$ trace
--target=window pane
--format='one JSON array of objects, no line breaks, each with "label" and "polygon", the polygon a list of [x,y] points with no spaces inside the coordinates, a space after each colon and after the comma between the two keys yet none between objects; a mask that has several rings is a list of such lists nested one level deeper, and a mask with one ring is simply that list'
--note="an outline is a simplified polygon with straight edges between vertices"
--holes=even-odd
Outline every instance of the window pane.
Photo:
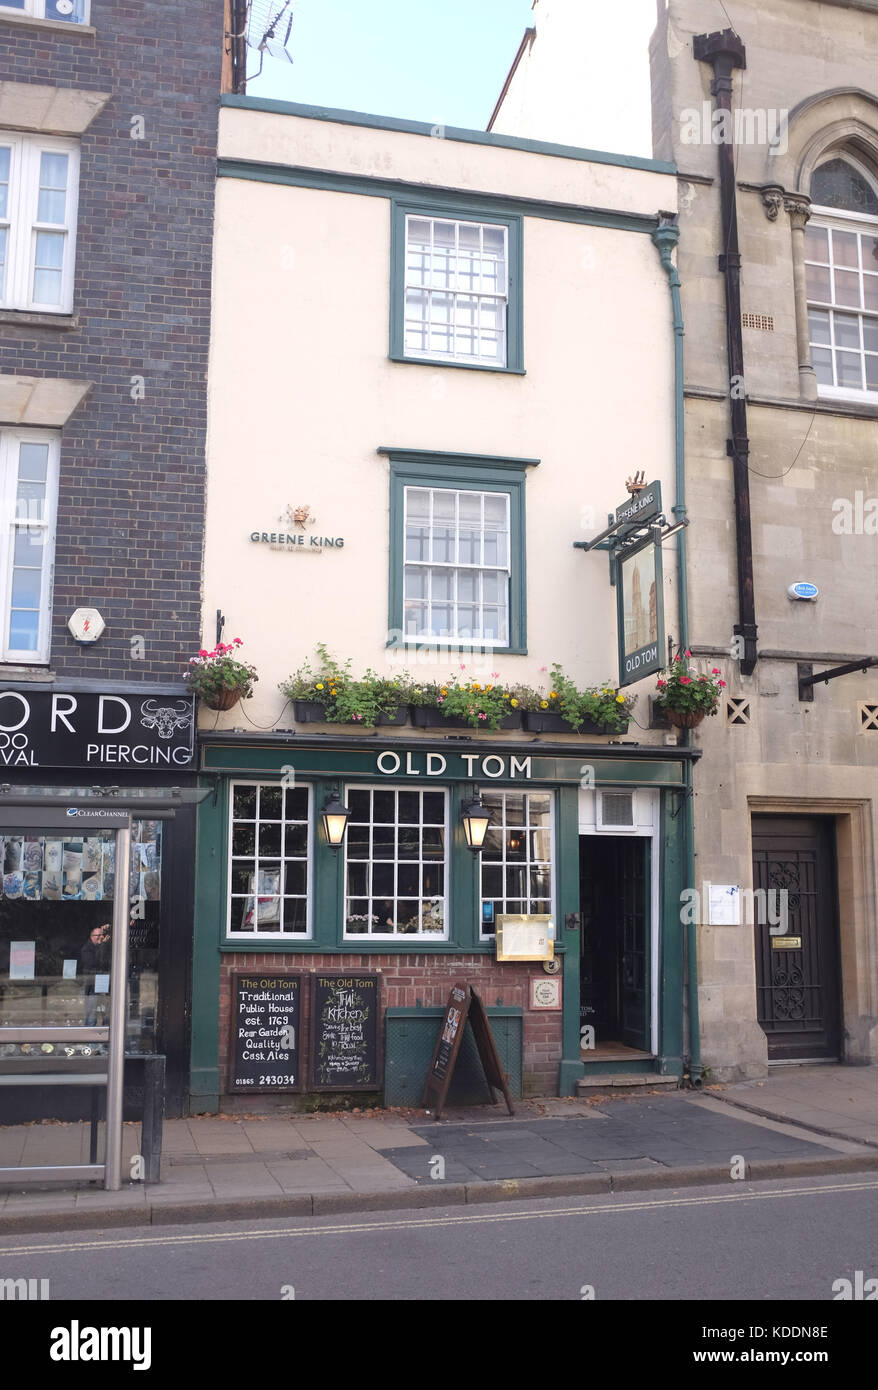
[{"label": "window pane", "polygon": [[862,376],[861,360],[859,354],[844,352],[835,352],[838,386],[845,387],[862,388],[863,383]]},{"label": "window pane", "polygon": [[878,199],[870,183],[851,165],[843,159],[837,158],[826,161],[816,169],[811,179],[811,198],[813,203],[820,206],[873,215],[878,213]]},{"label": "window pane", "polygon": [[828,237],[828,229],[807,224],[805,231],[805,259],[815,261],[828,262],[829,258]]},{"label": "window pane", "polygon": [[874,311],[878,309],[878,276],[869,274],[863,276],[864,302],[864,308]]},{"label": "window pane", "polygon": [[235,820],[248,819],[254,819],[256,814],[256,787],[235,787],[233,801],[233,815]]},{"label": "window pane", "polygon": [[829,345],[830,341],[830,317],[828,311],[809,309],[809,327],[810,339],[812,343]]},{"label": "window pane", "polygon": [[427,326],[429,298],[426,292],[417,290],[407,290],[405,300],[405,348],[421,352],[426,351],[427,343]]},{"label": "window pane", "polygon": [[284,801],[285,809],[284,813],[287,820],[298,821],[306,821],[308,817],[308,792],[306,788],[287,788]]},{"label": "window pane", "polygon": [[61,285],[65,235],[60,233],[36,232],[36,245],[33,298],[36,303],[56,305],[61,303]]},{"label": "window pane", "polygon": [[834,271],[835,297],[833,302],[856,307],[860,307],[860,285],[858,273],[842,270]]},{"label": "window pane", "polygon": [[262,786],[259,790],[259,815],[262,820],[280,820],[282,813],[282,792],[280,786]]},{"label": "window pane", "polygon": [[878,320],[867,318],[863,319],[864,346],[867,351],[878,351]]},{"label": "window pane", "polygon": [[827,303],[831,302],[830,269],[806,264],[806,275],[807,295],[809,300]]},{"label": "window pane", "polygon": [[858,238],[856,234],[833,230],[832,242],[833,248],[833,258],[836,265],[857,268],[859,263],[858,258]]},{"label": "window pane", "polygon": [[34,652],[38,649],[39,614],[35,612],[13,610],[10,617],[10,649],[18,651]]},{"label": "window pane", "polygon": [[8,199],[11,162],[11,147],[0,146],[0,218],[6,218],[8,214]]},{"label": "window pane", "polygon": [[41,156],[39,193],[38,198],[37,221],[64,225],[66,213],[66,196],[69,156],[62,153],[44,151]]},{"label": "window pane", "polygon": [[12,597],[12,608],[39,609],[42,581],[42,573],[40,569],[15,568],[13,572]]},{"label": "window pane", "polygon": [[832,355],[830,349],[812,348],[811,353],[811,361],[819,384],[832,386],[834,382],[832,367]]},{"label": "window pane", "polygon": [[867,355],[865,359],[866,377],[866,385],[868,390],[878,390],[878,356]]},{"label": "window pane", "polygon": [[838,347],[860,348],[860,321],[858,317],[852,315],[834,314],[835,340]]},{"label": "window pane", "polygon": [[436,292],[429,297],[429,348],[431,352],[448,355],[453,349],[454,295]]}]

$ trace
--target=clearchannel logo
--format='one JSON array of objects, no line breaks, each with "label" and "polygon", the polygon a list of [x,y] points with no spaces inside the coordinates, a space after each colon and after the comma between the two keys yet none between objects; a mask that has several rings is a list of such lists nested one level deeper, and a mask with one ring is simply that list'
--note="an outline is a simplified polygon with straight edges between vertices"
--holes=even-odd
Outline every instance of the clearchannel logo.
[{"label": "clearchannel logo", "polygon": [[110,810],[98,808],[87,808],[81,809],[73,807],[67,809],[66,814],[68,818],[84,817],[90,819],[127,819],[129,812],[121,810]]}]

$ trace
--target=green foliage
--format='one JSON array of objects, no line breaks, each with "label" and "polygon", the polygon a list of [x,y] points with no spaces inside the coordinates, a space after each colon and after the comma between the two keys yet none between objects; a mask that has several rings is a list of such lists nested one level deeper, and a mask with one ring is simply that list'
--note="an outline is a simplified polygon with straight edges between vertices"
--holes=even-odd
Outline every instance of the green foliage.
[{"label": "green foliage", "polygon": [[717,712],[722,690],[726,684],[721,678],[721,669],[713,667],[709,673],[699,673],[689,664],[691,651],[676,654],[670,667],[656,682],[656,703],[660,708],[677,713],[688,714],[700,713],[713,717]]},{"label": "green foliage", "polygon": [[252,696],[252,686],[259,678],[253,665],[238,661],[234,654],[243,641],[237,638],[228,644],[219,643],[212,651],[202,649],[197,656],[189,659],[189,669],[183,674],[192,693],[205,700],[212,700],[225,692],[236,691],[241,699]]}]

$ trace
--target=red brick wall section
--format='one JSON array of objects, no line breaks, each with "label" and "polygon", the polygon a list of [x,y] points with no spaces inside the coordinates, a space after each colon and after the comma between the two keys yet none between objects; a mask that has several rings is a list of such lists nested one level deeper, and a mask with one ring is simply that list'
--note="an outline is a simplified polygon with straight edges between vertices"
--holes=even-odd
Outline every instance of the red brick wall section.
[{"label": "red brick wall section", "polygon": [[[536,975],[545,978],[539,963],[501,964],[484,954],[459,956],[351,954],[310,954],[301,958],[289,953],[245,953],[225,954],[221,966],[220,1007],[220,1065],[221,1091],[226,1094],[230,1059],[230,1039],[232,1004],[232,973],[250,970],[260,973],[275,971],[310,973],[321,971],[378,971],[382,974],[381,1008],[446,1006],[451,983],[462,980],[474,986],[486,1007],[500,1005],[522,1008],[524,1025],[523,1090],[525,1095],[556,1095],[558,1090],[558,1069],[562,1054],[562,1012],[530,1009],[530,979]],[[301,1033],[305,1037],[309,1026],[310,991],[305,988],[302,1003]]]}]

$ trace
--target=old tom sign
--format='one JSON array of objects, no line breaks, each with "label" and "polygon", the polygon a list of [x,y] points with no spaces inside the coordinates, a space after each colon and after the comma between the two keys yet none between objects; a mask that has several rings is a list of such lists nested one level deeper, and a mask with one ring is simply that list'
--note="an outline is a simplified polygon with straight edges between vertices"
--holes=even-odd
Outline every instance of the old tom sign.
[{"label": "old tom sign", "polygon": [[0,688],[0,768],[43,767],[186,768],[193,760],[194,696],[96,694],[91,692],[23,691]]}]

